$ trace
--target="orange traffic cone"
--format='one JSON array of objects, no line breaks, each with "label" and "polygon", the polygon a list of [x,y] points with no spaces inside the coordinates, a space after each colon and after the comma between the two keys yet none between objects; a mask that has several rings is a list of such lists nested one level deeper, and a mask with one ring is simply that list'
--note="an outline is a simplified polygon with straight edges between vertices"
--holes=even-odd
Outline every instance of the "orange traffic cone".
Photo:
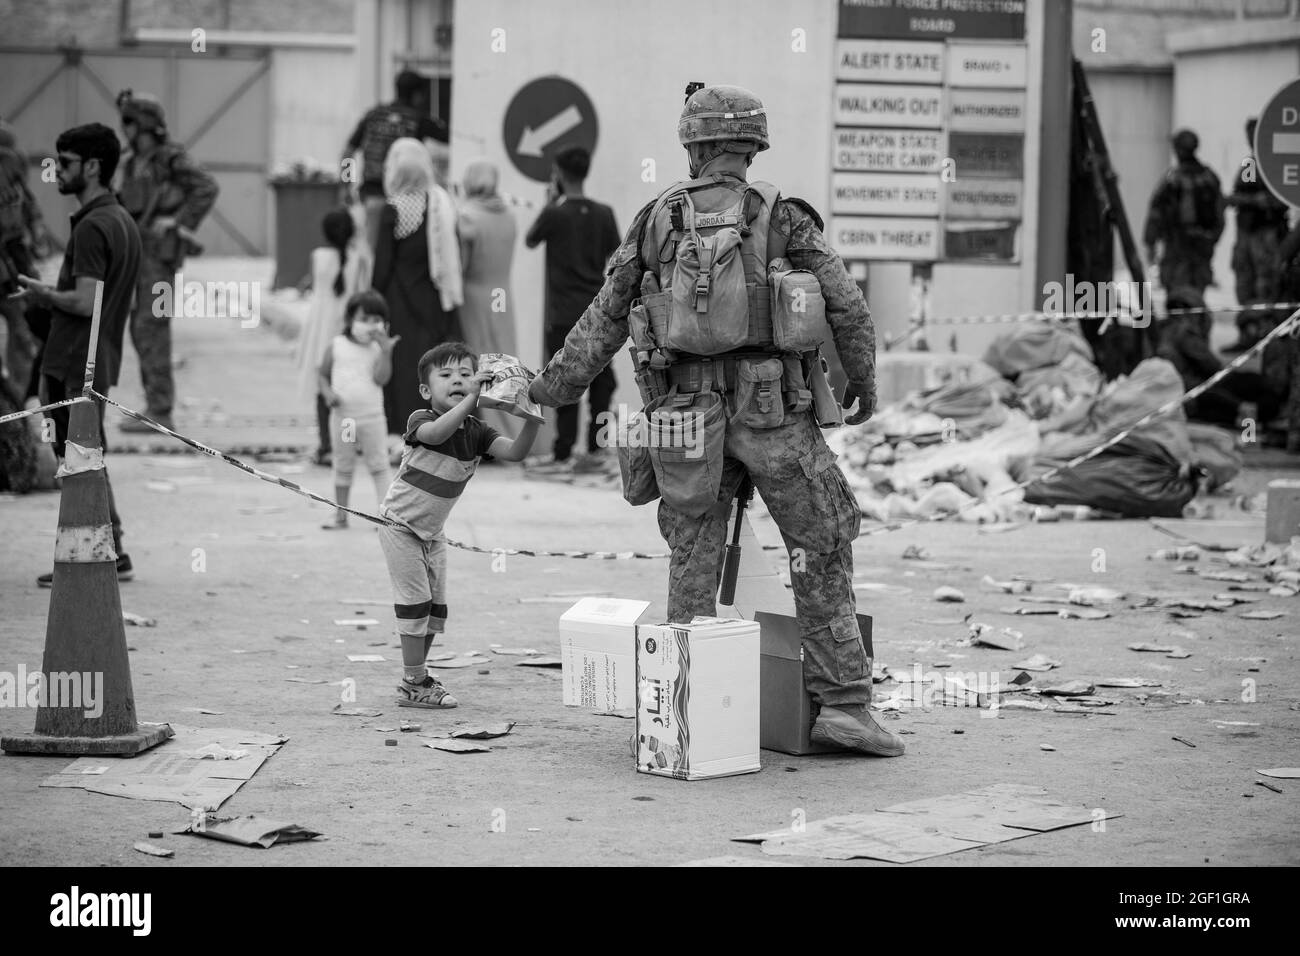
[{"label": "orange traffic cone", "polygon": [[174,735],[167,724],[137,724],[112,537],[97,408],[94,400],[70,406],[70,424],[55,551],[55,561],[41,680],[45,683],[39,700],[34,733],[0,738],[0,746],[6,753],[135,755]]}]

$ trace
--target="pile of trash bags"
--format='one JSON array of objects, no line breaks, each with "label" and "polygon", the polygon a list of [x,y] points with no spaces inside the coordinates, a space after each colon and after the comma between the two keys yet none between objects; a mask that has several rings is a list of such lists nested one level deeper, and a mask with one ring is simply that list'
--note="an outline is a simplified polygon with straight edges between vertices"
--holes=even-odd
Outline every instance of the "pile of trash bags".
[{"label": "pile of trash bags", "polygon": [[[955,513],[963,520],[980,523],[1019,520],[1066,506],[1073,516],[1179,517],[1198,490],[1222,487],[1240,471],[1242,463],[1232,431],[1188,422],[1180,402],[1184,386],[1173,364],[1156,357],[1143,362],[1129,375],[1105,384],[1086,339],[1068,327],[1045,322],[1018,325],[994,341],[979,362],[954,372],[937,387],[912,393],[859,426],[845,426],[829,436],[863,514],[880,521]],[[1123,433],[1123,437],[1086,462],[1065,466]]]}]

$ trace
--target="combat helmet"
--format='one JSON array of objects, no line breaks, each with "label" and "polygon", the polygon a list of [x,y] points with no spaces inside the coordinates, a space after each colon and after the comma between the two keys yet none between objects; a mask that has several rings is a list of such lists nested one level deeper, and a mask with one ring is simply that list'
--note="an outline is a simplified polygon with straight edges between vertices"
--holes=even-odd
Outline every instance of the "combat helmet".
[{"label": "combat helmet", "polygon": [[160,138],[165,138],[167,130],[164,110],[160,101],[151,94],[134,92],[127,88],[118,94],[117,105],[123,121],[135,121],[142,132],[151,132]]},{"label": "combat helmet", "polygon": [[684,146],[694,143],[716,141],[738,141],[756,144],[757,151],[767,150],[769,145],[766,110],[757,96],[744,88],[718,84],[700,89],[687,98],[678,126],[679,141]]}]

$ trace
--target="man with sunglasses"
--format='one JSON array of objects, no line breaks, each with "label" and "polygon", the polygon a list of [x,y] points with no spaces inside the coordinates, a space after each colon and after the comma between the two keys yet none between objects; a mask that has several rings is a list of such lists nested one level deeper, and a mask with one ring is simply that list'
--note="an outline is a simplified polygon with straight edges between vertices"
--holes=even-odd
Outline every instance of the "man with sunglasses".
[{"label": "man with sunglasses", "polygon": [[[76,197],[80,208],[71,218],[70,234],[56,287],[25,276],[18,277],[28,302],[49,309],[52,318],[41,370],[45,402],[58,402],[82,394],[97,283],[104,282],[94,386],[102,395],[118,383],[124,332],[141,264],[141,240],[135,223],[110,188],[122,151],[115,131],[97,122],[64,131],[56,141],[59,193]],[[121,524],[105,470],[113,537],[119,581],[133,577],[132,563],[121,547]],[[50,416],[55,422],[55,453],[62,458],[68,435],[69,407],[51,410]],[[52,573],[38,577],[39,586],[51,587]],[[102,442],[104,405],[97,402]]]}]

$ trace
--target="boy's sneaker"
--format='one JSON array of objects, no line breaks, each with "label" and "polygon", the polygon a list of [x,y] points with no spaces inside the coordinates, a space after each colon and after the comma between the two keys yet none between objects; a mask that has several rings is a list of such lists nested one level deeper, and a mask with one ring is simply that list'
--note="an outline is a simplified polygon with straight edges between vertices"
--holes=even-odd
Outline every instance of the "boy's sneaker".
[{"label": "boy's sneaker", "polygon": [[[123,582],[132,580],[134,576],[133,567],[129,555],[123,554],[117,558],[116,566],[118,581]],[[40,588],[51,588],[53,581],[53,571],[39,576],[37,582]]]},{"label": "boy's sneaker", "polygon": [[397,706],[433,709],[446,709],[455,708],[458,702],[434,676],[428,674],[418,683],[404,679],[398,684]]}]

